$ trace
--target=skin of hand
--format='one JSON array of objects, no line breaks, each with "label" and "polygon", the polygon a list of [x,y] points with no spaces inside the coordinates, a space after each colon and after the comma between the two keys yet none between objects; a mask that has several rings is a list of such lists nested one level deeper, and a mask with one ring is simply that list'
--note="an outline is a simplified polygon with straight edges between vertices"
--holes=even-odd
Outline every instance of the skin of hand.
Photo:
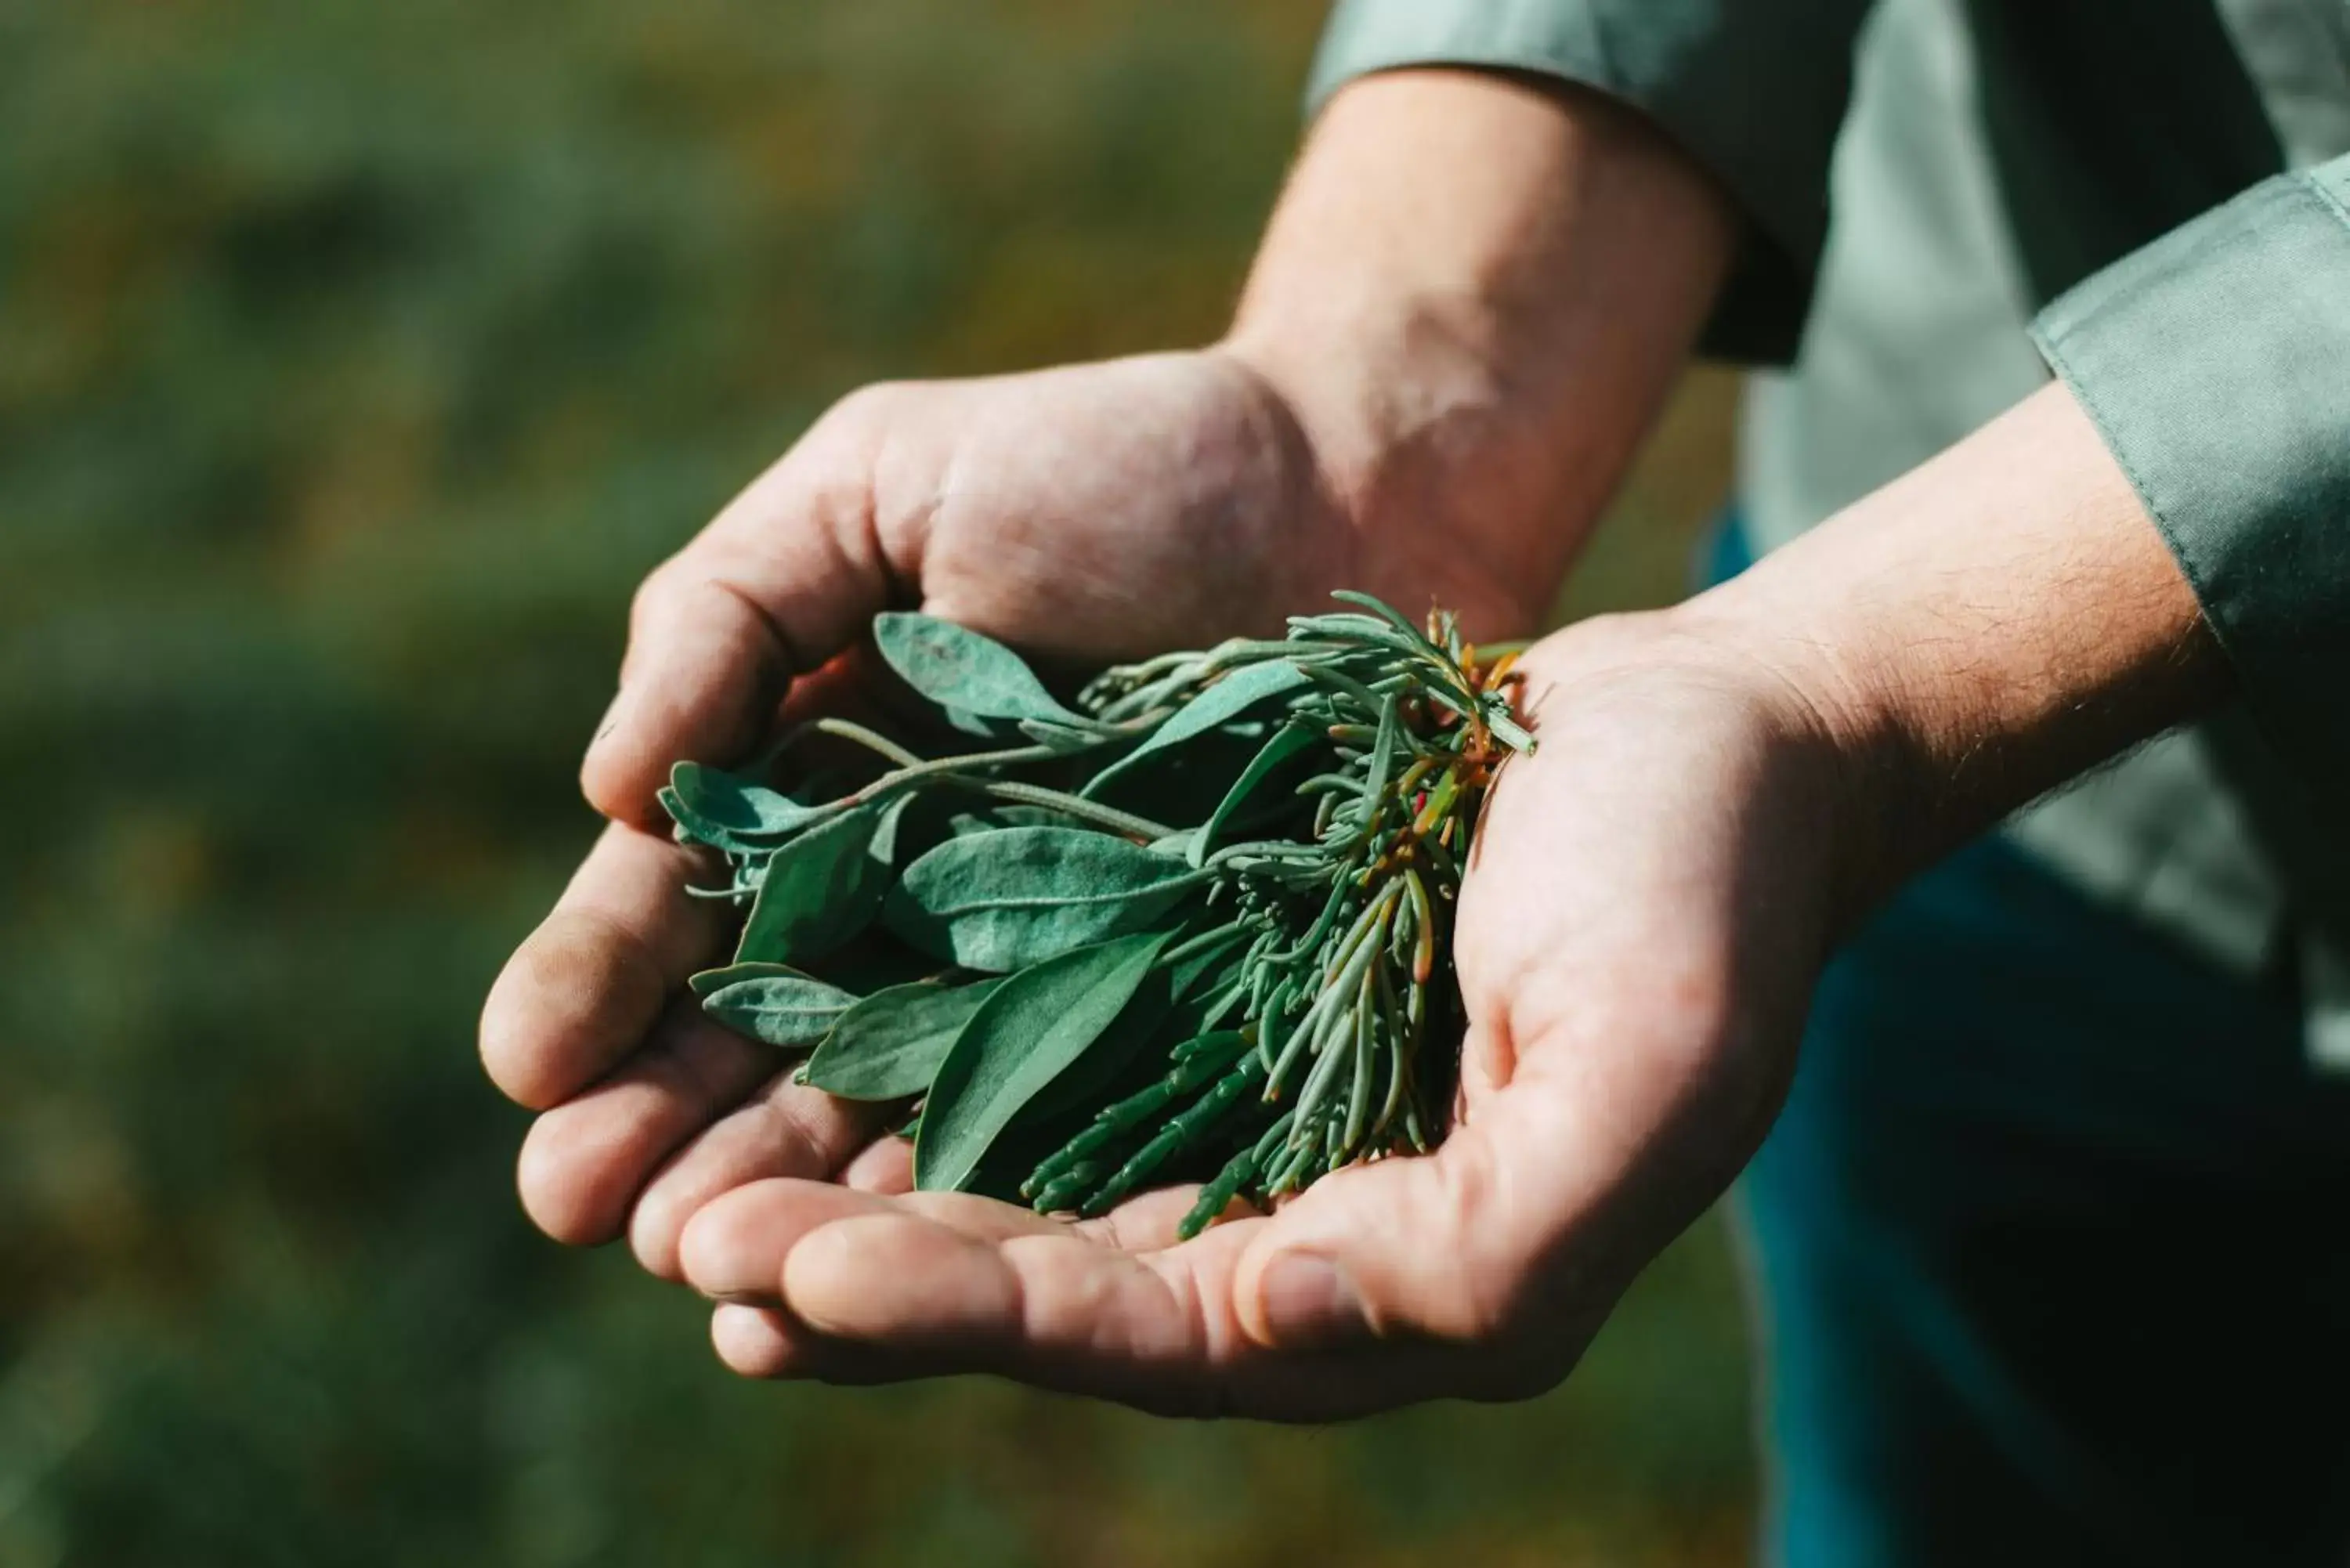
[{"label": "skin of hand", "polygon": [[702,1210],[681,1242],[687,1279],[722,1302],[712,1323],[719,1355],[740,1373],[853,1383],[977,1371],[1173,1413],[1325,1420],[1436,1397],[1522,1398],[1559,1381],[1637,1272],[1716,1197],[1760,1141],[1785,1090],[1811,988],[1837,936],[1904,876],[2041,790],[2217,700],[2228,681],[2190,590],[2070,394],[2054,388],[1738,580],[1673,612],[1588,622],[1544,640],[1524,661],[1539,752],[1510,762],[1489,803],[1462,898],[1455,945],[1469,1020],[1454,1127],[1435,1153],[1336,1172],[1270,1215],[1232,1216],[1188,1243],[1171,1236],[1189,1193],[1146,1196],[1097,1222],[1073,1226],[968,1195],[868,1191],[787,1178],[746,1184]]},{"label": "skin of hand", "polygon": [[[480,1047],[494,1082],[541,1116],[524,1143],[518,1179],[526,1210],[556,1239],[590,1245],[625,1235],[650,1271],[681,1278],[677,1240],[689,1217],[718,1195],[765,1178],[817,1178],[868,1189],[901,1181],[903,1158],[870,1111],[789,1083],[766,1050],[705,1020],[681,989],[689,972],[723,961],[726,913],[683,892],[712,869],[669,839],[654,794],[674,760],[733,761],[798,712],[868,701],[855,639],[876,610],[913,602],[1048,658],[1093,662],[1269,629],[1339,586],[1451,607],[1488,639],[1528,628],[1659,403],[1719,280],[1731,229],[1717,192],[1643,123],[1595,98],[1542,93],[1489,75],[1404,72],[1348,89],[1324,113],[1285,193],[1229,339],[1211,348],[972,381],[871,387],[842,402],[639,592],[619,693],[587,755],[582,785],[610,825],[548,917],[509,961],[484,1006]],[[1679,262],[1625,252],[1627,234]]]}]

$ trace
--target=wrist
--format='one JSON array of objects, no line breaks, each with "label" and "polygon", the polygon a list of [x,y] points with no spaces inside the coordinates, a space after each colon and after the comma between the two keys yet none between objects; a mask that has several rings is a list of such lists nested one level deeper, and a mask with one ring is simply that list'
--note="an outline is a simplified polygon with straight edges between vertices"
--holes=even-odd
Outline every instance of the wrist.
[{"label": "wrist", "polygon": [[1838,760],[1837,838],[1848,915],[1856,917],[1912,873],[2046,791],[2217,703],[2232,682],[2192,591],[2127,481],[2068,391],[2054,384],[1928,464],[1856,504],[1742,576],[1674,611],[1681,628],[1775,686]]},{"label": "wrist", "polygon": [[1317,489],[1353,542],[1347,583],[1398,603],[1442,602],[1486,639],[1523,635],[1538,626],[1553,594],[1542,567],[1512,542],[1533,534],[1538,523],[1509,456],[1527,444],[1510,425],[1523,413],[1487,363],[1437,317],[1415,313],[1367,323],[1320,347],[1273,333],[1238,330],[1211,350],[1253,379],[1281,407],[1315,465]]},{"label": "wrist", "polygon": [[1710,180],[1641,116],[1593,92],[1477,71],[1419,70],[1375,75],[1341,91],[1320,118],[1279,207],[1222,349],[1281,390],[1318,456],[1327,490],[1359,531],[1367,562],[1414,600],[1440,582],[1474,575],[1506,621],[1480,635],[1512,635],[1537,625],[1571,557],[1607,503],[1678,375],[1727,265],[1736,227],[1730,204]]}]

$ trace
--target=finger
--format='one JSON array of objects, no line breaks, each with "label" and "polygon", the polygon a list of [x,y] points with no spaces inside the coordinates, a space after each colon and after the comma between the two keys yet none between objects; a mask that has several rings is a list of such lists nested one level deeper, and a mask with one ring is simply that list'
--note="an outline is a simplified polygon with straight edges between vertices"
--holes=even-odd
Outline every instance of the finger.
[{"label": "finger", "polygon": [[[845,1172],[839,1184],[772,1177],[745,1181],[697,1205],[677,1246],[682,1278],[707,1295],[726,1300],[772,1300],[776,1298],[785,1258],[796,1242],[816,1228],[847,1218],[902,1212],[939,1222],[983,1241],[996,1242],[1022,1236],[1075,1233],[1110,1247],[1170,1244],[1192,1199],[1181,1190],[1151,1194],[1107,1217],[1074,1225],[1014,1205],[960,1192],[918,1192],[849,1182]],[[869,1163],[889,1181],[910,1164],[873,1159]],[[906,1147],[894,1137],[875,1145],[851,1164],[867,1161],[874,1149]]]},{"label": "finger", "polygon": [[855,1189],[888,1195],[902,1194],[913,1189],[912,1147],[910,1141],[899,1136],[878,1138],[852,1158],[841,1170],[837,1179],[842,1185]]},{"label": "finger", "polygon": [[743,1100],[773,1069],[774,1053],[708,1019],[689,997],[672,1000],[643,1048],[607,1079],[538,1117],[524,1141],[516,1179],[525,1210],[547,1235],[571,1245],[598,1245],[619,1235],[639,1192],[662,1161],[702,1127]]},{"label": "finger", "polygon": [[842,1386],[859,1386],[900,1380],[904,1374],[894,1361],[878,1359],[861,1346],[829,1338],[795,1322],[788,1314],[771,1307],[723,1302],[712,1309],[712,1343],[723,1364],[742,1376],[770,1380],[804,1379]]},{"label": "finger", "polygon": [[1118,1239],[1170,1237],[1180,1214],[1162,1198],[1120,1218],[1075,1225],[965,1193],[916,1193],[894,1199],[803,1183],[772,1183],[737,1192],[697,1217],[686,1241],[690,1276],[698,1286],[740,1294],[775,1289],[795,1341],[829,1345],[827,1365],[797,1355],[792,1375],[875,1381],[973,1371],[1000,1372],[1046,1386],[1107,1395],[1151,1408],[1198,1413],[1220,1401],[1217,1365],[1224,1351],[1251,1349],[1219,1303],[1229,1296],[1212,1283],[1240,1246],[1228,1227],[1179,1262],[1119,1249]]},{"label": "finger", "polygon": [[892,1214],[910,1215],[984,1241],[1066,1231],[1061,1222],[1008,1204],[962,1193],[912,1193],[892,1197],[819,1181],[771,1178],[743,1185],[712,1199],[691,1216],[677,1251],[684,1279],[705,1294],[729,1301],[778,1301],[785,1263],[793,1248],[810,1232],[837,1220]]},{"label": "finger", "polygon": [[743,1377],[777,1378],[794,1376],[805,1362],[787,1319],[778,1312],[752,1305],[721,1303],[714,1308],[712,1320],[712,1343],[722,1363]]},{"label": "finger", "polygon": [[[927,1226],[933,1241],[986,1243],[1075,1233],[1076,1228],[1018,1207],[962,1193],[915,1193],[894,1199],[829,1184],[773,1179],[738,1189],[714,1200],[693,1217],[680,1248],[689,1282],[731,1308],[713,1321],[713,1337],[723,1361],[746,1376],[817,1378],[840,1385],[887,1382],[972,1369],[954,1347],[926,1342],[919,1332],[879,1345],[827,1333],[781,1307],[783,1268],[793,1249],[810,1233],[839,1221],[896,1216]],[[963,1303],[964,1309],[1000,1307],[1002,1303]],[[939,1287],[949,1292],[962,1288],[951,1275]]]},{"label": "finger", "polygon": [[699,854],[655,835],[616,825],[607,828],[547,918],[514,954],[489,992],[480,1023],[479,1047],[489,1076],[507,1096],[537,1110],[556,1105],[609,1069],[641,1042],[672,989],[712,959],[733,913],[717,901],[689,898],[683,889],[707,871]]},{"label": "finger", "polygon": [[712,1198],[690,1216],[676,1243],[676,1262],[683,1282],[714,1301],[774,1305],[781,1301],[781,1262],[795,1242],[810,1231],[833,1220],[887,1211],[889,1199],[833,1185],[770,1178],[743,1185]]},{"label": "finger", "polygon": [[868,457],[863,441],[837,419],[827,421],[733,503],[697,539],[647,577],[633,604],[620,688],[583,762],[582,787],[589,801],[608,817],[651,826],[661,818],[655,794],[677,759],[731,762],[759,743],[795,675],[816,670],[850,643],[872,615],[885,607],[889,579],[871,525]]},{"label": "finger", "polygon": [[700,1210],[722,1196],[751,1184],[792,1178],[818,1184],[835,1177],[880,1135],[891,1108],[847,1100],[792,1081],[788,1071],[773,1076],[764,1090],[713,1123],[677,1151],[643,1188],[629,1221],[629,1245],[641,1265],[660,1278],[685,1279],[680,1257],[681,1237]]},{"label": "finger", "polygon": [[993,1235],[901,1202],[817,1224],[792,1241],[784,1260],[781,1300],[791,1319],[829,1342],[858,1347],[857,1373],[867,1381],[962,1372],[995,1373],[1048,1388],[1102,1396],[1165,1414],[1208,1415],[1230,1411],[1243,1363],[1262,1355],[1241,1333],[1229,1310],[1230,1260],[1239,1247],[1230,1233],[1166,1254],[1128,1253],[1065,1223],[998,1227]]},{"label": "finger", "polygon": [[1169,1234],[1180,1217],[1170,1195],[1141,1201],[1121,1219],[1075,1226],[963,1194],[919,1194],[895,1200],[816,1184],[775,1182],[733,1193],[696,1217],[684,1243],[689,1276],[698,1287],[781,1310],[759,1326],[739,1324],[721,1354],[749,1375],[864,1384],[976,1371],[1011,1376],[1040,1386],[1107,1397],[1166,1415],[1243,1414],[1282,1419],[1321,1419],[1352,1415],[1458,1389],[1450,1349],[1399,1345],[1347,1355],[1269,1352],[1246,1335],[1232,1307],[1235,1266],[1263,1219],[1233,1220],[1169,1251],[1130,1252],[1116,1243]]}]

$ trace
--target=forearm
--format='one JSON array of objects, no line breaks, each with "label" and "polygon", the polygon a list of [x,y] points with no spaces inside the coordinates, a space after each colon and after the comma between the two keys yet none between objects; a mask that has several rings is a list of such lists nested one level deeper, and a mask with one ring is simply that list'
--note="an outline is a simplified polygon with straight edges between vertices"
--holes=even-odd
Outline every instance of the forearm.
[{"label": "forearm", "polygon": [[2053,385],[1937,459],[1866,499],[1729,584],[1685,606],[1684,623],[1782,676],[1851,765],[1843,857],[1851,909],[1856,913],[1916,869],[2034,796],[2218,701],[2232,679],[2187,580],[2093,425],[2064,387]]},{"label": "forearm", "polygon": [[1522,617],[1537,615],[1614,489],[1683,363],[1729,265],[1736,223],[1727,197],[1645,119],[1593,92],[1480,73],[1418,69],[1367,78],[1338,95],[1317,122],[1269,230],[1226,347],[1283,389],[1320,456],[1326,481],[1391,580],[1439,582],[1461,562],[1513,587]]}]

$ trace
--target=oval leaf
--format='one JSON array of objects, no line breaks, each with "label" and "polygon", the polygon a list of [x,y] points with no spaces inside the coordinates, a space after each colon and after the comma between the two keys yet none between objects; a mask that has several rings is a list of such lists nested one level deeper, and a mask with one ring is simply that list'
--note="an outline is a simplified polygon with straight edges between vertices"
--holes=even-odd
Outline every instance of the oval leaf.
[{"label": "oval leaf", "polygon": [[862,806],[811,829],[784,845],[769,862],[735,955],[737,962],[804,963],[838,947],[870,924],[888,891],[897,822],[911,795],[900,795],[884,805]]},{"label": "oval leaf", "polygon": [[927,1096],[914,1148],[916,1186],[931,1191],[967,1187],[989,1147],[1024,1106],[1107,1031],[1140,988],[1171,932],[1127,937],[1077,950],[1024,971],[1002,982],[970,1019],[938,1069]]},{"label": "oval leaf", "polygon": [[1109,1093],[1133,1063],[1155,1044],[1164,1051],[1164,1027],[1173,1012],[1172,975],[1165,969],[1156,967],[1108,1027],[1047,1085],[1024,1106],[1014,1123],[1015,1130],[1055,1122],[1073,1115],[1088,1121],[1117,1096]]},{"label": "oval leaf", "polygon": [[782,963],[742,962],[696,972],[688,978],[688,987],[696,998],[704,999],[727,986],[747,980],[797,976],[803,972]]},{"label": "oval leaf", "polygon": [[1039,720],[1084,729],[1088,722],[1055,700],[1018,654],[990,638],[956,624],[919,613],[888,612],[874,618],[874,637],[884,660],[914,690],[952,714],[1006,721]]},{"label": "oval leaf", "polygon": [[[1219,940],[1213,941],[1169,966],[1169,981],[1173,999],[1189,1000],[1205,992],[1219,990],[1239,976],[1234,962],[1255,933],[1245,927],[1237,927]],[[1213,987],[1204,983],[1213,980]]]},{"label": "oval leaf", "polygon": [[842,1015],[807,1064],[806,1081],[836,1095],[858,1100],[891,1100],[924,1093],[963,1026],[1001,981],[993,979],[953,987],[926,981],[891,987],[861,1000]]},{"label": "oval leaf", "polygon": [[684,761],[673,766],[669,784],[658,794],[662,805],[685,836],[695,841],[723,849],[764,853],[773,848],[818,814],[819,808],[800,804],[779,792],[716,768]]},{"label": "oval leaf", "polygon": [[1308,679],[1295,662],[1277,659],[1241,668],[1213,682],[1158,727],[1139,747],[1096,776],[1081,793],[1089,797],[1145,758],[1232,722],[1259,704],[1308,685]]},{"label": "oval leaf", "polygon": [[947,840],[913,863],[889,898],[884,917],[891,929],[921,950],[967,968],[999,972],[1017,970],[1149,924],[1199,886],[1201,876],[1182,861],[1105,833],[1082,828],[1011,827]]},{"label": "oval leaf", "polygon": [[766,973],[720,986],[702,998],[703,1012],[733,1030],[781,1049],[797,1049],[819,1042],[857,1001],[854,995],[806,975],[787,971],[779,974]]}]

